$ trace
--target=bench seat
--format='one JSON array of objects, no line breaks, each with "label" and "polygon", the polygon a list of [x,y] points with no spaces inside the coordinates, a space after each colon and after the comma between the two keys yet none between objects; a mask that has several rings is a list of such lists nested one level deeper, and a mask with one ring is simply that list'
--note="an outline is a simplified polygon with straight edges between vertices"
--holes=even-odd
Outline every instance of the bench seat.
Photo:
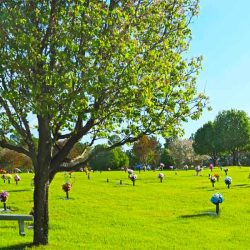
[{"label": "bench seat", "polygon": [[0,220],[17,220],[19,225],[19,233],[22,237],[23,236],[25,235],[24,226],[24,221],[33,221],[33,216],[29,215],[15,214],[0,214]]}]

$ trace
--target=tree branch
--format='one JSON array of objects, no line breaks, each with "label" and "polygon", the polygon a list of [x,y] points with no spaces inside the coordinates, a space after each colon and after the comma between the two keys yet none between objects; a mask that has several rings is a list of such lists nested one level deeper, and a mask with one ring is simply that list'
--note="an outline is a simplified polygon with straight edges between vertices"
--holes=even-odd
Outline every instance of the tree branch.
[{"label": "tree branch", "polygon": [[6,101],[0,96],[0,103],[6,112],[7,115],[9,120],[19,134],[23,136],[23,138],[26,138],[27,134],[25,130],[17,123],[13,117],[13,115]]},{"label": "tree branch", "polygon": [[51,169],[52,169],[59,165],[69,153],[72,148],[76,142],[78,142],[82,137],[84,135],[93,127],[95,123],[94,119],[90,118],[84,127],[83,127],[74,133],[72,135],[67,141],[63,147],[53,158],[51,162]]},{"label": "tree branch", "polygon": [[13,145],[9,143],[5,140],[0,140],[0,145],[2,148],[6,148],[17,152],[20,153],[24,154],[31,158],[31,156],[29,152],[30,151],[28,151],[22,147],[14,145]]}]

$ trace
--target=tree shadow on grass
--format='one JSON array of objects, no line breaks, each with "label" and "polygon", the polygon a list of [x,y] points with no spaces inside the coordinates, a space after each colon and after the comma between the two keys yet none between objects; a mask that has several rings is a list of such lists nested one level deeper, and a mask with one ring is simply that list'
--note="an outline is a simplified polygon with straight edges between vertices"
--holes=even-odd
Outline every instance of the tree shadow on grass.
[{"label": "tree shadow on grass", "polygon": [[133,185],[131,181],[131,183],[122,182],[120,185],[120,182],[115,182],[117,183],[112,183],[113,185],[113,187],[127,187]]},{"label": "tree shadow on grass", "polygon": [[23,192],[30,191],[30,189],[24,189],[20,190],[8,190],[8,192]]},{"label": "tree shadow on grass", "polygon": [[24,243],[22,244],[13,245],[11,246],[1,247],[1,250],[23,250],[27,249],[26,250],[32,247],[33,246],[32,243]]},{"label": "tree shadow on grass", "polygon": [[8,206],[7,207],[7,211],[3,211],[2,212],[0,208],[0,214],[4,213],[5,214],[7,213],[5,212],[9,213],[19,211],[19,208],[14,206],[15,207],[11,206],[12,207]]},{"label": "tree shadow on grass", "polygon": [[250,185],[248,184],[239,184],[235,185],[232,186],[236,187],[241,187],[246,188],[250,188]]},{"label": "tree shadow on grass", "polygon": [[213,211],[207,211],[197,214],[184,215],[178,216],[181,218],[196,218],[209,216],[210,217],[218,217],[218,215]]}]

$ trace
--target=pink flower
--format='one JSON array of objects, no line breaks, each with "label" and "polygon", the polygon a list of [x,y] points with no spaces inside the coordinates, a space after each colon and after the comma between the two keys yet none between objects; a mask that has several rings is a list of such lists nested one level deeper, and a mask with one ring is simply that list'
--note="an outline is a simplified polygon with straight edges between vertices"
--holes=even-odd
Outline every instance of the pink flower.
[{"label": "pink flower", "polygon": [[9,192],[4,191],[0,194],[0,198],[1,202],[6,202],[7,199],[9,194],[7,193]]}]

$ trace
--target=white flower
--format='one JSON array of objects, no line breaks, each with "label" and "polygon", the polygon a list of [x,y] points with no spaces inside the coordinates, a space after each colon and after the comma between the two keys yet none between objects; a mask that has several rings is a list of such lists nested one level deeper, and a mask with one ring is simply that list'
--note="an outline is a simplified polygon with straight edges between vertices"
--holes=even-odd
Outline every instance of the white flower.
[{"label": "white flower", "polygon": [[159,173],[158,176],[158,178],[163,179],[164,178],[164,174],[163,173]]},{"label": "white flower", "polygon": [[131,169],[127,169],[128,174],[131,174],[129,175],[133,174],[134,171]]},{"label": "white flower", "polygon": [[132,181],[137,179],[137,175],[133,174],[132,174],[130,175],[129,176],[129,177]]}]

